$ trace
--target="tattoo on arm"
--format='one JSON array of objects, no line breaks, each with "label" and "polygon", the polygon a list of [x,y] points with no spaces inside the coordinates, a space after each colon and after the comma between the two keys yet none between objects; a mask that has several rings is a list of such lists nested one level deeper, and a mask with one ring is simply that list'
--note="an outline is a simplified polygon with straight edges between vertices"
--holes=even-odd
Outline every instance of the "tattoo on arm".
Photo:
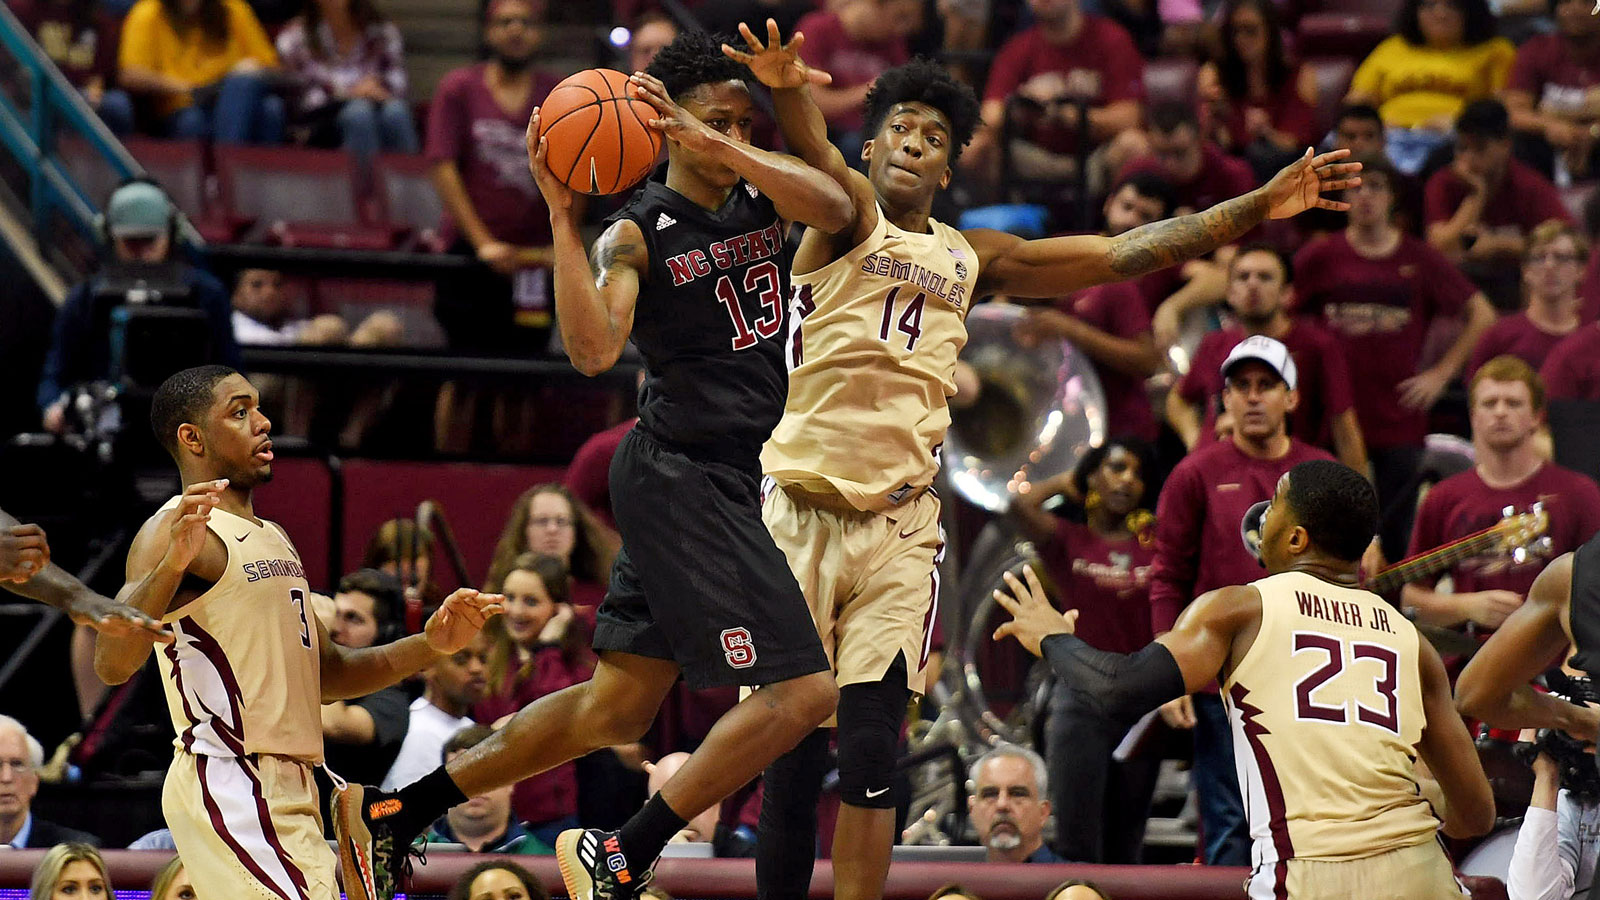
[{"label": "tattoo on arm", "polygon": [[1270,207],[1266,193],[1256,190],[1216,205],[1198,213],[1159,221],[1134,229],[1112,239],[1108,254],[1109,268],[1124,278],[1137,276],[1198,257],[1238,238],[1265,219]]},{"label": "tattoo on arm", "polygon": [[628,267],[626,262],[622,261],[624,257],[633,257],[643,251],[639,244],[604,241],[597,244],[590,264],[596,275],[596,287],[605,287],[621,269]]}]

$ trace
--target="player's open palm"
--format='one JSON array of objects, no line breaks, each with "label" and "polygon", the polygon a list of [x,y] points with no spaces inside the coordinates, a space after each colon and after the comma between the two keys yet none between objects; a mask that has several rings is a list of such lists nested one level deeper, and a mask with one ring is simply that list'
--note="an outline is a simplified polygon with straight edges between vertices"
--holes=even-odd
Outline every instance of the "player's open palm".
[{"label": "player's open palm", "polygon": [[469,588],[460,588],[449,595],[439,609],[430,617],[425,625],[426,640],[431,649],[442,654],[452,654],[467,646],[483,627],[489,618],[502,612],[503,595],[482,592]]},{"label": "player's open palm", "polygon": [[1008,636],[1013,637],[1027,650],[1035,656],[1041,655],[1041,641],[1049,635],[1074,633],[1078,610],[1072,610],[1062,613],[1055,609],[1041,583],[1031,566],[1024,566],[1025,585],[1010,572],[1004,573],[1004,578],[1011,590],[1010,595],[1000,590],[994,590],[994,598],[1004,610],[1012,615],[1013,620],[1002,624],[994,633],[994,640],[1002,640]]},{"label": "player's open palm", "polygon": [[568,209],[572,206],[574,192],[556,177],[547,163],[548,138],[540,135],[540,107],[534,107],[525,136],[525,143],[529,158],[530,171],[549,209]]},{"label": "player's open palm", "polygon": [[750,50],[746,53],[727,44],[722,45],[722,52],[730,58],[747,66],[762,84],[775,89],[798,88],[807,84],[828,85],[833,81],[829,73],[809,67],[800,57],[799,50],[804,42],[804,34],[795,32],[787,44],[782,43],[777,23],[769,17],[766,24],[768,37],[765,43],[756,37],[752,29],[745,23],[740,23],[739,30]]},{"label": "player's open palm", "polygon": [[220,502],[222,494],[228,484],[226,478],[189,485],[185,490],[176,509],[176,516],[169,531],[170,541],[163,564],[174,570],[187,570],[204,548],[208,537],[208,523],[211,512]]},{"label": "player's open palm", "polygon": [[672,99],[663,83],[658,79],[646,73],[636,73],[630,77],[629,91],[636,97],[647,102],[656,109],[658,117],[649,121],[647,125],[660,131],[668,139],[693,152],[703,152],[720,140],[720,135],[706,124],[682,108]]},{"label": "player's open palm", "polygon": [[140,638],[161,643],[171,643],[175,637],[155,619],[130,606],[93,593],[88,593],[78,598],[66,612],[75,624],[87,625],[105,635],[119,639]]},{"label": "player's open palm", "polygon": [[1349,149],[1339,149],[1313,157],[1313,150],[1309,147],[1305,154],[1279,172],[1265,187],[1269,202],[1269,217],[1275,219],[1288,218],[1311,208],[1320,208],[1339,211],[1349,210],[1349,203],[1330,199],[1324,194],[1354,187],[1360,183],[1361,164],[1357,162],[1338,162],[1350,155]]}]

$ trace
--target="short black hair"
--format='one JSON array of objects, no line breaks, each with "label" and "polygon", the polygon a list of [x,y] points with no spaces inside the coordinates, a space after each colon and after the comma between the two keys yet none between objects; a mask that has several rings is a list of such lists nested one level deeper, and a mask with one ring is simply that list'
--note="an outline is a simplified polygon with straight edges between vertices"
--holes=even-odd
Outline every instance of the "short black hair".
[{"label": "short black hair", "polygon": [[660,50],[646,69],[646,73],[660,80],[671,97],[681,104],[685,94],[702,85],[745,80],[750,72],[744,65],[729,58],[721,51],[721,44],[727,43],[736,47],[744,47],[742,40],[697,29],[682,32],[669,44]]},{"label": "short black hair", "polygon": [[[1464,17],[1463,43],[1469,47],[1484,43],[1497,35],[1497,20],[1487,0],[1452,0]],[[1418,16],[1422,0],[1404,0],[1396,15],[1395,30],[1409,44],[1420,47],[1425,45],[1426,41],[1421,32]]]},{"label": "short black hair", "polygon": [[1199,131],[1199,119],[1195,108],[1191,103],[1175,101],[1165,101],[1151,105],[1147,114],[1148,122],[1151,129],[1164,134],[1170,134],[1186,125]]},{"label": "short black hair", "polygon": [[1124,187],[1131,186],[1140,196],[1158,200],[1161,204],[1160,216],[1164,218],[1170,216],[1176,202],[1175,188],[1169,180],[1156,172],[1147,170],[1139,170],[1121,179],[1110,192],[1113,196]]},{"label": "short black hair", "polygon": [[886,70],[874,82],[865,99],[864,126],[869,137],[876,135],[891,110],[898,104],[910,102],[923,103],[941,112],[949,121],[951,132],[950,162],[954,163],[971,139],[978,125],[980,105],[977,97],[971,87],[955,79],[943,65],[929,58],[918,56],[905,64]]},{"label": "short black hair", "polygon": [[1289,482],[1286,499],[1297,523],[1304,528],[1317,548],[1341,560],[1351,562],[1359,561],[1377,532],[1379,513],[1376,491],[1366,477],[1347,466],[1331,460],[1311,460],[1296,465],[1288,472]]},{"label": "short black hair", "polygon": [[1346,104],[1339,109],[1334,119],[1335,126],[1346,119],[1356,119],[1375,123],[1382,129],[1383,123],[1380,112],[1373,106],[1366,104]]},{"label": "short black hair", "polygon": [[374,568],[362,568],[349,573],[341,578],[337,586],[337,593],[358,592],[372,597],[374,602],[373,615],[380,632],[380,641],[386,626],[402,626],[403,590],[398,577]]},{"label": "short black hair", "polygon": [[1468,103],[1456,119],[1455,128],[1458,137],[1471,137],[1489,140],[1510,139],[1511,131],[1508,112],[1503,104],[1498,100],[1486,98]]},{"label": "short black hair", "polygon": [[180,425],[197,423],[210,406],[216,384],[230,376],[240,374],[234,368],[218,365],[206,365],[183,370],[168,377],[157,390],[152,402],[150,417],[152,428],[160,444],[176,459],[178,452],[176,432]]},{"label": "short black hair", "polygon": [[1256,241],[1248,243],[1237,250],[1233,257],[1234,262],[1250,253],[1266,253],[1276,258],[1280,265],[1284,276],[1284,284],[1293,283],[1293,267],[1292,258],[1278,244],[1265,241]]}]

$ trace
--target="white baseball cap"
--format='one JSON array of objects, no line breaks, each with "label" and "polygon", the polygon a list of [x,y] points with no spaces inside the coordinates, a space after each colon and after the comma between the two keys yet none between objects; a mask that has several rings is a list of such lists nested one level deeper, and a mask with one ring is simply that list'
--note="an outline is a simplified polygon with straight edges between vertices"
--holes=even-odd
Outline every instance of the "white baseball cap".
[{"label": "white baseball cap", "polygon": [[1225,379],[1232,368],[1241,361],[1252,360],[1262,362],[1274,370],[1291,390],[1297,387],[1297,368],[1286,346],[1278,340],[1262,335],[1253,335],[1236,344],[1222,364],[1220,371]]}]

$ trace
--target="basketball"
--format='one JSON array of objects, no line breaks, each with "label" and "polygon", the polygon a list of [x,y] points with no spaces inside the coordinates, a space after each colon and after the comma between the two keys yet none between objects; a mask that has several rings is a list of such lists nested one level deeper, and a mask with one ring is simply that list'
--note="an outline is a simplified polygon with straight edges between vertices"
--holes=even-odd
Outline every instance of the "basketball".
[{"label": "basketball", "polygon": [[554,87],[540,108],[540,136],[548,139],[546,161],[552,173],[571,189],[591,195],[612,194],[631,187],[646,176],[657,160],[663,137],[646,124],[658,114],[651,104],[628,95],[629,76],[619,71],[596,68],[578,72]]}]

